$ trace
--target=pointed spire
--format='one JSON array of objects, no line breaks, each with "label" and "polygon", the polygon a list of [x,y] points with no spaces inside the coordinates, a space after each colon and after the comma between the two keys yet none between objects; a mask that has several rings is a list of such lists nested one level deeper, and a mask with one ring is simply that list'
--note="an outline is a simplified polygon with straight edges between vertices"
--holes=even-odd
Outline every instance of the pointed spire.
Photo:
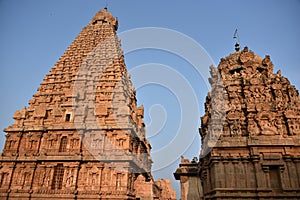
[{"label": "pointed spire", "polygon": [[233,39],[235,39],[236,40],[235,49],[237,52],[240,50],[240,41],[238,33],[238,29],[236,29],[234,33]]}]

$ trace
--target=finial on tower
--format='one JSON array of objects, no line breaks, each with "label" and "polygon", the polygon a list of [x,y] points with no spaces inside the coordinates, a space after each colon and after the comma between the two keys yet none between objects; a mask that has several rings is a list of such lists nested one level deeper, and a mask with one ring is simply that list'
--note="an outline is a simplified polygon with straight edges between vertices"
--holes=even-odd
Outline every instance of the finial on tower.
[{"label": "finial on tower", "polygon": [[101,24],[109,24],[113,26],[115,30],[115,32],[118,28],[118,19],[114,17],[111,13],[107,11],[107,7],[106,6],[103,10],[99,10],[96,14],[92,19],[90,22],[90,25],[94,25],[98,23],[99,22],[101,22]]},{"label": "finial on tower", "polygon": [[237,52],[240,50],[240,41],[238,33],[238,32],[237,28],[234,33],[233,39],[235,39],[236,40],[235,49]]}]

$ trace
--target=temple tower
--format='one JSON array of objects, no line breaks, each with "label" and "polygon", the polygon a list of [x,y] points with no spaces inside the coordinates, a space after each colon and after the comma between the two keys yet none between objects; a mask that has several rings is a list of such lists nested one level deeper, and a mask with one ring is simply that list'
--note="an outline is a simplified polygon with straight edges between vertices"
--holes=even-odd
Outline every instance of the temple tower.
[{"label": "temple tower", "polygon": [[[14,113],[14,124],[5,129],[6,135],[6,143],[0,159],[0,199],[150,199],[159,198],[163,193],[163,189],[156,185],[152,178],[151,171],[150,145],[145,136],[145,126],[143,120],[143,107],[137,107],[135,93],[124,62],[124,57],[116,31],[118,27],[118,20],[111,15],[106,8],[97,13],[89,23],[81,32],[46,76],[28,106]],[[137,180],[143,188],[143,193],[135,188]],[[159,193],[154,191],[155,186],[159,189]]]},{"label": "temple tower", "polygon": [[[268,55],[263,59],[255,54],[246,47],[241,51],[237,51],[222,59],[218,67],[211,67],[211,76],[210,81],[212,88],[206,99],[205,108],[205,114],[201,119],[202,123],[200,130],[202,144],[199,163],[197,164],[186,161],[181,163],[175,174],[176,179],[181,181],[182,192],[181,199],[187,199],[191,196],[196,196],[200,199],[300,199],[300,100],[298,91],[290,83],[287,78],[283,77],[280,71],[273,73],[273,65]],[[191,186],[193,181],[198,183],[197,189]]]}]

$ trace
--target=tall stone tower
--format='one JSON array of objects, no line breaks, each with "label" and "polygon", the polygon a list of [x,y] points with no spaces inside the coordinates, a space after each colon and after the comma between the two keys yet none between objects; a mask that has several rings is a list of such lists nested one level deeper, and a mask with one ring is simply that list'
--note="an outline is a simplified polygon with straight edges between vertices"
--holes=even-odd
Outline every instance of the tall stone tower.
[{"label": "tall stone tower", "polygon": [[167,199],[175,199],[173,190],[165,192],[164,187],[170,188],[170,183],[165,181],[154,182],[151,173],[150,145],[145,136],[145,126],[143,120],[143,107],[137,107],[135,93],[124,63],[124,57],[116,31],[118,27],[118,20],[111,15],[106,9],[99,11],[68,48],[63,55],[46,76],[27,107],[15,112],[14,117],[15,123],[5,129],[6,135],[6,143],[0,159],[0,199],[155,199],[167,194]]},{"label": "tall stone tower", "polygon": [[299,93],[279,71],[274,75],[273,70],[273,65],[268,55],[263,59],[255,54],[246,47],[242,52],[238,50],[225,58],[222,58],[218,68],[211,67],[211,75],[210,82],[213,90],[207,95],[205,106],[205,115],[201,118],[202,122],[200,133],[202,141],[202,149],[199,163],[186,161],[181,163],[175,174],[176,179],[181,180],[182,199],[192,199],[191,197],[201,199],[300,199],[300,102]]}]

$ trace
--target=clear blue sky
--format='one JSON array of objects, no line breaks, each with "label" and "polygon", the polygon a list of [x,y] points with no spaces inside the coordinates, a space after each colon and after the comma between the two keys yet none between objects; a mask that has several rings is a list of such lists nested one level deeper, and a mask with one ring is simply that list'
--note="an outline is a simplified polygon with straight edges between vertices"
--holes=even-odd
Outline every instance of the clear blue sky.
[{"label": "clear blue sky", "polygon": [[[25,0],[0,0],[0,70],[1,80],[0,128],[2,129],[13,123],[12,117],[15,111],[27,105],[44,77],[77,35],[99,9],[102,9],[108,2],[108,10],[115,16],[119,18],[119,33],[135,28],[150,27],[160,27],[175,30],[190,37],[203,46],[217,65],[221,59],[234,51],[233,32],[238,28],[242,47],[246,45],[257,54],[264,58],[266,54],[270,55],[275,67],[274,71],[281,70],[283,75],[288,78],[293,85],[300,89],[299,47],[300,41],[300,0],[263,0],[241,1],[234,0],[220,1],[214,0],[206,1],[196,0],[186,1],[166,0],[138,1],[62,0]],[[150,84],[137,89],[138,104],[145,104],[145,121],[149,127],[147,133],[153,148],[153,152],[159,152],[163,148],[168,146],[170,141],[176,137],[176,132],[180,127],[181,114],[179,105],[181,100],[167,87],[162,87],[156,84]],[[202,116],[205,97],[208,90],[203,81],[196,76],[190,64],[179,56],[163,51],[146,49],[126,54],[126,63],[129,71],[140,65],[152,63],[157,63],[168,66],[186,78],[197,95],[198,105]],[[200,137],[193,138],[198,130],[191,131],[186,129],[186,139],[193,142],[183,154],[190,159],[198,155],[200,148]],[[173,174],[179,163],[179,155],[175,155],[175,161],[164,168],[160,168],[154,172],[154,177],[169,178],[173,179]],[[159,165],[158,161],[173,155],[166,155],[154,156],[154,167]],[[196,122],[200,127],[199,116],[189,116],[187,121]],[[0,131],[0,149],[2,149],[5,140],[4,133]],[[178,182],[173,181],[174,188],[179,191]],[[152,122],[148,112],[152,106]],[[180,147],[180,142],[173,147]],[[133,77],[133,83],[138,77]],[[161,123],[165,119],[165,124]]]}]

